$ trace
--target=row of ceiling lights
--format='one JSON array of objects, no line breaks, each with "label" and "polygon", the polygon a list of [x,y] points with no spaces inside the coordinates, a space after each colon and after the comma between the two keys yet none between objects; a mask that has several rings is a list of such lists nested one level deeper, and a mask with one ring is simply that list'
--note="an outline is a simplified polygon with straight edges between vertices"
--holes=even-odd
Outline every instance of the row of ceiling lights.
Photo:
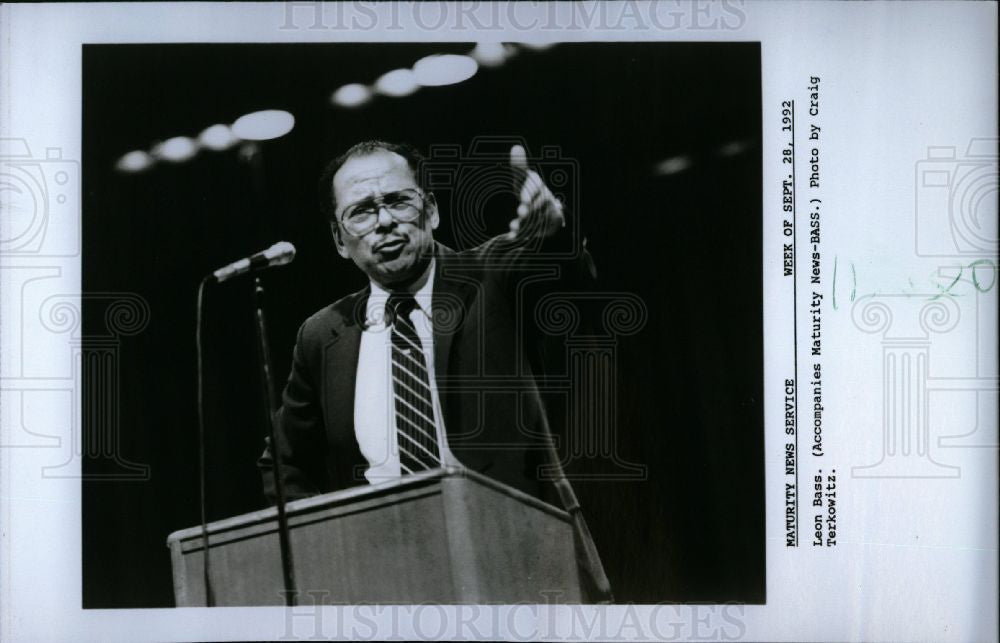
[{"label": "row of ceiling lights", "polygon": [[205,129],[195,138],[180,136],[170,138],[156,144],[149,151],[141,150],[131,151],[120,158],[116,165],[118,170],[128,173],[141,172],[151,167],[158,161],[178,163],[191,159],[201,150],[224,151],[243,141],[260,141],[278,138],[288,133],[294,126],[295,120],[293,115],[284,110],[264,110],[244,115],[230,125],[216,124]]},{"label": "row of ceiling lights", "polygon": [[[480,67],[497,67],[517,53],[517,46],[509,43],[491,42],[481,42],[467,55],[445,54],[433,55],[420,59],[410,68],[394,69],[382,75],[371,84],[355,83],[346,84],[332,93],[331,102],[337,106],[347,108],[359,107],[367,103],[376,95],[391,97],[409,96],[422,87],[434,87],[455,84],[468,79],[475,75]],[[522,45],[538,48],[548,45]]]},{"label": "row of ceiling lights", "polygon": [[[481,42],[468,55],[436,54],[421,58],[410,68],[392,70],[382,75],[371,85],[356,83],[344,85],[332,93],[331,102],[338,107],[353,108],[367,104],[377,93],[391,98],[411,95],[422,87],[435,87],[459,83],[473,77],[480,67],[498,67],[518,52],[518,45],[496,42]],[[191,159],[202,149],[220,151],[228,149],[242,141],[256,141],[277,138],[287,133],[294,125],[294,117],[290,113],[279,110],[266,110],[245,115],[230,125],[216,124],[205,129],[195,138],[176,136],[158,143],[148,150],[136,150],[123,155],[116,164],[117,170],[128,173],[137,173],[147,170],[160,161],[179,163]],[[524,43],[519,46],[535,50],[549,48],[550,43]]]},{"label": "row of ceiling lights", "polygon": [[[346,84],[332,93],[331,102],[339,107],[350,108],[360,107],[368,102],[377,94],[392,97],[409,96],[422,87],[435,87],[459,83],[474,76],[480,66],[497,67],[516,54],[519,47],[508,43],[478,43],[468,55],[442,54],[431,55],[418,60],[411,68],[393,70],[381,75],[371,86],[358,83]],[[202,149],[217,151],[226,150],[243,141],[258,141],[278,138],[288,133],[294,126],[294,115],[282,110],[266,110],[242,116],[231,125],[217,124],[204,129],[196,139],[180,136],[171,138],[155,145],[148,151],[132,151],[120,158],[117,167],[120,171],[134,173],[146,170],[160,160],[177,163],[191,159]],[[663,176],[681,173],[691,167],[693,159],[685,154],[663,160],[653,166],[653,174]],[[718,151],[719,156],[737,156],[746,150],[747,142],[735,141],[722,146]],[[549,44],[524,44],[520,46],[536,49],[548,48]]]}]

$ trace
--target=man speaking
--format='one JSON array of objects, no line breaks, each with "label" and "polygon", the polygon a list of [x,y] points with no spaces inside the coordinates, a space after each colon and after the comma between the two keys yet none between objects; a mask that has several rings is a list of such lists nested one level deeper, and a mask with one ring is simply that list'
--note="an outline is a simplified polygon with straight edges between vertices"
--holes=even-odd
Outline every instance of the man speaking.
[{"label": "man speaking", "polygon": [[275,425],[277,445],[270,445],[259,462],[268,499],[275,501],[271,447],[279,449],[285,493],[289,500],[369,483],[378,483],[446,465],[474,470],[532,495],[558,504],[540,469],[550,461],[548,419],[534,378],[529,331],[535,310],[519,285],[538,271],[539,261],[550,255],[548,278],[553,289],[594,276],[588,253],[576,241],[563,208],[535,171],[528,169],[525,150],[517,144],[510,151],[510,166],[520,192],[508,232],[467,251],[455,252],[434,240],[440,217],[434,194],[425,188],[423,159],[409,146],[376,141],[358,143],[332,162],[323,174],[318,191],[340,256],[351,259],[369,278],[369,285],[313,314],[299,329],[290,374]]}]

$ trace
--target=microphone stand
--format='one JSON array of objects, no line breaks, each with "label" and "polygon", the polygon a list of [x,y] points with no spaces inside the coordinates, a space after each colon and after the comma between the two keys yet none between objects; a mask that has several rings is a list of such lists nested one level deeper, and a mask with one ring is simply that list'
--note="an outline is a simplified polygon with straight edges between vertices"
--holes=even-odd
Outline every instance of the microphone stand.
[{"label": "microphone stand", "polygon": [[272,378],[271,360],[263,301],[264,290],[259,276],[254,277],[254,288],[255,324],[258,341],[258,354],[260,359],[262,383],[267,396],[267,423],[274,478],[280,551],[286,606],[293,606],[297,604],[297,592],[288,523],[285,508],[286,501],[281,466],[280,450],[277,443],[274,423],[278,409]]},{"label": "microphone stand", "polygon": [[570,516],[577,548],[577,560],[584,572],[584,582],[591,602],[598,604],[613,604],[615,601],[612,589],[574,490],[566,475],[550,429],[546,423],[544,428],[549,474],[564,509]]}]

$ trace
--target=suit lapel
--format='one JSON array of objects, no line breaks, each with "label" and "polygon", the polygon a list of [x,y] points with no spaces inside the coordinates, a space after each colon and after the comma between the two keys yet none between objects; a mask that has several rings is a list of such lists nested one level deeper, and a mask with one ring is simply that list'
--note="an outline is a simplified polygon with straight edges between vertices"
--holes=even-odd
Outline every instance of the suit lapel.
[{"label": "suit lapel", "polygon": [[324,368],[327,378],[326,391],[328,403],[329,423],[336,438],[349,441],[356,440],[354,422],[354,403],[356,387],[356,378],[360,349],[360,344],[365,308],[371,288],[367,287],[344,301],[332,326],[332,337],[325,347],[324,353]]},{"label": "suit lapel", "polygon": [[432,299],[435,376],[438,385],[439,399],[444,418],[448,418],[447,396],[453,341],[464,323],[475,289],[471,280],[457,273],[453,251],[439,244],[437,248],[435,273]]}]

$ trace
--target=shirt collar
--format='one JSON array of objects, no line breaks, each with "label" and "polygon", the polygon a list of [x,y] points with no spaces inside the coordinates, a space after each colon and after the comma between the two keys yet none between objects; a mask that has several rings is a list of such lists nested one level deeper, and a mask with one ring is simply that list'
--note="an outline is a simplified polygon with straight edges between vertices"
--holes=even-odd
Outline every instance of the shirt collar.
[{"label": "shirt collar", "polygon": [[[370,283],[371,292],[369,296],[366,308],[366,326],[380,326],[384,325],[385,306],[391,293],[372,279]],[[432,318],[432,299],[435,268],[435,260],[433,256],[425,272],[426,277],[421,285],[417,286],[421,280],[417,280],[408,290],[412,293],[417,306],[428,318]]]}]

